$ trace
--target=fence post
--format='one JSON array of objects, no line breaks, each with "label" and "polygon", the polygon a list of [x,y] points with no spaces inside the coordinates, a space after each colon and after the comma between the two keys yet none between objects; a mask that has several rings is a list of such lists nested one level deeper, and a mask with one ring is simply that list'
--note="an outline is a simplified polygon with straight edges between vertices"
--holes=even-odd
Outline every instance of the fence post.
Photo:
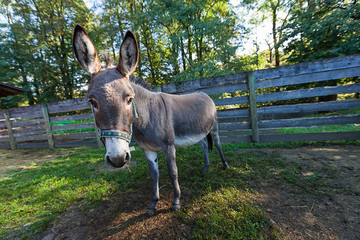
[{"label": "fence post", "polygon": [[42,107],[42,111],[45,125],[49,148],[53,150],[54,148],[54,142],[52,132],[50,121],[50,118],[48,113],[48,109],[46,104],[42,104],[41,107]]},{"label": "fence post", "polygon": [[4,113],[5,118],[6,122],[6,125],[8,130],[9,140],[11,148],[12,149],[16,149],[17,145],[15,140],[13,132],[12,125],[10,118],[10,114],[7,108],[6,110],[5,108]]},{"label": "fence post", "polygon": [[255,87],[255,78],[254,71],[248,73],[248,80],[249,94],[250,114],[250,120],[252,132],[252,141],[256,143],[260,142],[259,141],[258,121],[257,114],[256,98]]},{"label": "fence post", "polygon": [[96,126],[94,111],[92,106],[90,103],[90,107],[91,109],[92,115],[94,122],[95,131],[97,143],[98,148],[100,148],[104,147],[103,143],[101,142],[97,128],[97,124]]},{"label": "fence post", "polygon": [[157,85],[159,86],[156,86],[156,92],[162,92],[161,87],[161,85]]}]

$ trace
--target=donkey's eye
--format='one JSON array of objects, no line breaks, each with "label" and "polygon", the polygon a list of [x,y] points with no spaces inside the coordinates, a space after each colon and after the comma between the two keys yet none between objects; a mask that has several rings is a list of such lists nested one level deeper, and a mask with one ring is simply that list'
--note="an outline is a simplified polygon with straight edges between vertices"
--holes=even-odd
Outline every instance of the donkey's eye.
[{"label": "donkey's eye", "polygon": [[92,105],[94,109],[97,109],[98,107],[96,101],[90,99],[88,102]]},{"label": "donkey's eye", "polygon": [[133,102],[133,98],[129,98],[127,102],[128,106],[129,105]]}]

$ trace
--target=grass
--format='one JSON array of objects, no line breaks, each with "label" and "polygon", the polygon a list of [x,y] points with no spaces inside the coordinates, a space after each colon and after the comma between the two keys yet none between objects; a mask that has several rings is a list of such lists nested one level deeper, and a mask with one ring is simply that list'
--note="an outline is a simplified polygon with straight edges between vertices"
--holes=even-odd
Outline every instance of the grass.
[{"label": "grass", "polygon": [[[177,158],[180,187],[191,193],[191,197],[176,215],[182,221],[191,226],[193,239],[261,239],[278,238],[277,232],[271,227],[263,213],[262,206],[256,200],[257,192],[250,189],[265,180],[274,179],[286,182],[306,191],[315,191],[322,186],[321,179],[316,172],[306,177],[300,174],[301,166],[283,161],[278,153],[274,152],[269,153],[261,150],[250,150],[242,151],[241,148],[284,147],[289,147],[302,145],[310,143],[276,143],[272,144],[224,144],[223,149],[231,168],[223,170],[217,151],[213,151],[210,155],[211,167],[206,175],[200,174],[203,166],[203,154],[199,146],[193,146],[177,149]],[[137,163],[130,171],[108,172],[103,170],[103,163],[104,149],[86,148],[76,148],[74,153],[68,154],[53,160],[41,163],[31,163],[25,168],[7,172],[6,177],[0,179],[0,239],[30,239],[37,233],[44,231],[54,219],[71,206],[79,206],[90,207],[107,199],[116,191],[128,191],[132,189],[138,189],[148,178],[148,166],[140,148],[136,147],[132,154],[132,159],[136,159]],[[160,180],[163,186],[171,186],[164,156],[161,152],[159,156],[160,174]],[[360,141],[353,141],[350,143],[359,145]],[[325,142],[312,144],[330,144]]]},{"label": "grass", "polygon": [[[73,204],[78,204],[83,205],[96,203],[106,199],[112,193],[118,189],[126,189],[130,183],[129,179],[133,179],[141,175],[145,176],[147,172],[146,168],[135,170],[131,172],[125,171],[121,174],[102,171],[100,167],[103,163],[104,150],[100,149],[84,148],[80,148],[73,154],[67,155],[54,160],[38,164],[31,163],[26,168],[10,172],[7,177],[0,179],[0,225],[2,226],[0,232],[0,238],[12,239],[14,235],[26,237],[42,231],[49,223],[55,219],[58,214],[64,211]],[[143,164],[136,167],[140,169]]]}]

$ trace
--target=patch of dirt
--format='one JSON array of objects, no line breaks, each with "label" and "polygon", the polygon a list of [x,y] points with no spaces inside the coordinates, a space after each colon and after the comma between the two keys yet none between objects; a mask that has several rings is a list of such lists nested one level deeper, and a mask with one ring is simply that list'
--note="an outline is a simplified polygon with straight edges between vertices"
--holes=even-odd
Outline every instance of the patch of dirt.
[{"label": "patch of dirt", "polygon": [[301,189],[285,183],[278,186],[271,184],[271,181],[263,184],[259,191],[260,195],[259,201],[263,204],[267,216],[270,221],[281,233],[283,239],[360,239],[360,147],[356,146],[344,145],[340,146],[316,147],[303,147],[292,149],[270,149],[264,151],[277,151],[283,158],[301,165],[301,174],[304,176],[310,176],[316,173],[321,179],[322,183],[327,189],[320,188],[318,193],[304,193]]},{"label": "patch of dirt", "polygon": [[27,168],[33,168],[37,165],[35,164],[54,159],[56,159],[56,157],[75,152],[76,151],[71,149],[53,150],[31,150],[33,149],[25,150],[21,149],[11,150],[0,149],[0,178],[6,177],[8,176],[6,172],[10,170],[22,169]]},{"label": "patch of dirt", "polygon": [[[144,188],[131,192],[120,192],[115,194],[108,200],[101,203],[101,205],[88,209],[83,209],[76,207],[65,212],[54,222],[49,230],[37,236],[35,240],[50,240],[75,239],[80,240],[103,239],[185,239],[190,235],[190,228],[179,221],[171,210],[172,197],[169,191],[166,195],[161,195],[162,200],[157,205],[157,212],[154,216],[149,218],[144,215],[146,209],[149,202],[150,191]],[[149,186],[145,182],[143,186]]]}]

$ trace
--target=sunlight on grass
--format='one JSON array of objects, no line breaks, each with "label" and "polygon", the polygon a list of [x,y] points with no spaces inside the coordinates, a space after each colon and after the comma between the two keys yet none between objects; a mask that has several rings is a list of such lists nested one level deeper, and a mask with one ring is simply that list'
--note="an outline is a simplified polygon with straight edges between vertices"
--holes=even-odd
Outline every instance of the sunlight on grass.
[{"label": "sunlight on grass", "polygon": [[0,223],[2,227],[0,231],[0,238],[6,237],[11,239],[8,234],[15,230],[21,233],[25,225],[36,233],[40,231],[60,213],[64,211],[72,204],[91,204],[103,200],[120,187],[128,185],[127,179],[131,173],[127,171],[111,173],[102,170],[98,167],[103,165],[103,158],[104,150],[100,149],[82,148],[72,154],[39,164],[29,164],[29,167],[20,170],[12,171],[11,177],[0,178]]},{"label": "sunlight on grass", "polygon": [[195,226],[193,234],[193,239],[256,239],[265,234],[266,220],[261,210],[261,208],[254,200],[257,194],[246,191],[242,191],[233,187],[223,188],[213,192],[210,192],[204,196],[196,200],[181,213],[178,214],[189,223]]}]

